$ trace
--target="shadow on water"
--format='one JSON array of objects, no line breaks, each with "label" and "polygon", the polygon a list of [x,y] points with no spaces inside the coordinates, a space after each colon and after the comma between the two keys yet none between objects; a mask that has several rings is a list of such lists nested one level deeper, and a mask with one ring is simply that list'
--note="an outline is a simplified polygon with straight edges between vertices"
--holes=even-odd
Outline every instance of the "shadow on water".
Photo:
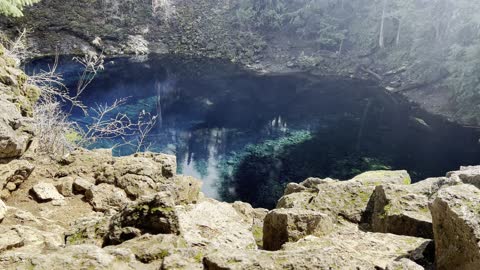
[{"label": "shadow on water", "polygon": [[[191,58],[151,56],[141,62],[126,58],[113,58],[106,61],[105,69],[81,97],[87,105],[110,102],[118,98],[129,97],[128,102],[120,109],[134,119],[143,110],[158,115],[161,120],[147,139],[151,150],[176,154],[180,172],[200,178],[204,181],[204,192],[209,196],[229,201],[240,200],[249,202],[258,207],[273,207],[288,182],[299,182],[308,177],[329,177],[347,179],[366,170],[379,169],[407,169],[415,181],[434,176],[439,176],[462,165],[476,164],[480,162],[478,135],[474,130],[464,128],[422,111],[399,96],[387,93],[373,82],[333,77],[313,77],[303,73],[259,76],[243,70],[228,62]],[[74,89],[81,68],[66,57],[61,62],[59,70],[64,76],[70,89]],[[51,59],[39,59],[27,64],[27,71],[31,73],[47,66]],[[119,155],[129,155],[133,149],[121,146],[114,151]],[[98,143],[95,147],[110,147],[118,142],[111,140]],[[79,121],[88,121],[80,112],[74,111],[72,118]]]}]

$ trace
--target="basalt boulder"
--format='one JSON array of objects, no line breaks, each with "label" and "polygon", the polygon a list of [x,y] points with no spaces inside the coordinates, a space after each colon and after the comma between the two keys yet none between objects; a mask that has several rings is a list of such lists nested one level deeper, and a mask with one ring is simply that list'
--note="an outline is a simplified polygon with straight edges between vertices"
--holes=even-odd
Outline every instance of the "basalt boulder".
[{"label": "basalt boulder", "polygon": [[431,178],[412,185],[385,185],[377,186],[373,195],[374,207],[372,219],[372,230],[376,232],[390,233],[404,235],[414,236],[433,239],[432,218],[428,206],[429,201],[433,200],[441,187],[453,185],[457,182],[449,178],[442,177],[440,178]]},{"label": "basalt boulder", "polygon": [[322,236],[331,232],[334,228],[334,222],[330,216],[322,213],[308,210],[290,209],[276,209],[269,212],[265,217],[263,231],[263,249],[274,251],[280,249],[284,243],[291,242],[295,242],[309,235]]},{"label": "basalt boulder", "polygon": [[438,193],[437,197],[430,205],[433,221],[433,228],[435,245],[436,263],[437,269],[441,270],[458,269],[469,270],[480,269],[480,249],[478,244],[480,241],[480,190],[472,185],[463,184],[441,189]]},{"label": "basalt boulder", "polygon": [[230,204],[207,199],[196,204],[192,205],[178,206],[177,209],[180,233],[189,246],[202,246],[210,249],[219,248],[219,249],[226,248],[255,249],[257,248],[255,240],[251,231],[251,224],[244,221],[241,216]]},{"label": "basalt boulder", "polygon": [[155,235],[158,234],[180,234],[180,229],[179,224],[180,220],[180,216],[175,207],[175,203],[171,194],[167,192],[162,192],[151,196],[142,198],[134,202],[129,204],[118,213],[112,217],[108,234],[106,237],[106,244],[118,244],[147,233]]},{"label": "basalt boulder", "polygon": [[328,179],[324,180],[316,179],[308,179],[301,185],[306,189],[299,192],[291,192],[291,189],[286,192],[291,193],[282,197],[277,204],[277,208],[294,208],[306,210],[311,210],[326,213],[331,215],[335,218],[339,216],[355,223],[365,223],[369,224],[373,210],[373,202],[371,199],[372,194],[376,186],[384,184],[394,184],[403,185],[410,184],[410,177],[406,171],[373,171],[361,174],[348,181],[339,181]]},{"label": "basalt boulder", "polygon": [[33,132],[28,119],[23,117],[19,108],[12,102],[12,98],[0,93],[0,161],[7,160],[20,157],[27,149],[33,138]]},{"label": "basalt boulder", "polygon": [[253,269],[265,270],[286,269],[384,269],[396,261],[405,258],[409,258],[413,261],[421,259],[431,240],[388,234],[357,232],[352,231],[344,234],[336,234],[329,237],[320,237],[308,236],[294,243],[285,244],[282,250],[274,252],[256,250],[239,250],[231,249],[221,250],[207,255],[203,261],[206,269],[213,270],[226,269],[230,270]]},{"label": "basalt boulder", "polygon": [[10,193],[15,190],[25,181],[26,181],[33,171],[35,166],[29,162],[24,160],[14,160],[6,164],[0,164],[0,190],[2,191],[1,196],[3,198],[9,197]]}]

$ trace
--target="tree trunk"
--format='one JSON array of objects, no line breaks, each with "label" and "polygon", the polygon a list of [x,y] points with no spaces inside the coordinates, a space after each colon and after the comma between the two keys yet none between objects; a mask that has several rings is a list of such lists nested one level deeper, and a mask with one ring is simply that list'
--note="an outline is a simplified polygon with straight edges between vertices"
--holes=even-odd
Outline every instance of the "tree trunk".
[{"label": "tree trunk", "polygon": [[400,39],[401,25],[401,19],[398,19],[398,25],[396,39],[396,44],[398,47],[400,43]]},{"label": "tree trunk", "polygon": [[379,38],[379,46],[380,48],[384,48],[384,28],[386,13],[386,8],[387,0],[383,0],[383,4],[382,13],[381,22]]},{"label": "tree trunk", "polygon": [[344,39],[342,39],[340,45],[339,46],[338,55],[341,55],[342,53],[344,41]]}]

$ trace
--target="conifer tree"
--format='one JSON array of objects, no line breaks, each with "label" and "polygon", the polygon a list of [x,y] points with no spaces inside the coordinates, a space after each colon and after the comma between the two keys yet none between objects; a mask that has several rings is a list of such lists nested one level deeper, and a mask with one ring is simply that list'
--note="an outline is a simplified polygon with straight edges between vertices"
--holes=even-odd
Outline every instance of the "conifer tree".
[{"label": "conifer tree", "polygon": [[0,0],[0,14],[8,16],[16,17],[20,17],[23,16],[23,9],[25,6],[29,6],[40,1],[41,0]]}]

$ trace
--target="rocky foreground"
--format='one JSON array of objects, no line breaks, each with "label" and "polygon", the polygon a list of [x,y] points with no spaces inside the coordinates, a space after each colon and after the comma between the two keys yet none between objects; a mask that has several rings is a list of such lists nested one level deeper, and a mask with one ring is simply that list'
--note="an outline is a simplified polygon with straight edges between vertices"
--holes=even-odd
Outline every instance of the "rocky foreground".
[{"label": "rocky foreground", "polygon": [[31,129],[32,106],[39,94],[38,89],[28,84],[25,76],[8,57],[0,57],[0,197],[0,269],[259,269],[480,269],[480,167],[465,167],[444,177],[428,179],[416,184],[410,184],[410,177],[406,171],[380,171],[364,173],[348,181],[310,178],[299,184],[289,183],[275,210],[255,209],[248,204],[240,202],[226,203],[204,197],[200,191],[201,182],[191,177],[176,175],[176,157],[162,154],[144,153],[126,157],[113,157],[110,150],[89,151],[78,149],[60,158],[53,158],[38,154],[39,140]]}]

